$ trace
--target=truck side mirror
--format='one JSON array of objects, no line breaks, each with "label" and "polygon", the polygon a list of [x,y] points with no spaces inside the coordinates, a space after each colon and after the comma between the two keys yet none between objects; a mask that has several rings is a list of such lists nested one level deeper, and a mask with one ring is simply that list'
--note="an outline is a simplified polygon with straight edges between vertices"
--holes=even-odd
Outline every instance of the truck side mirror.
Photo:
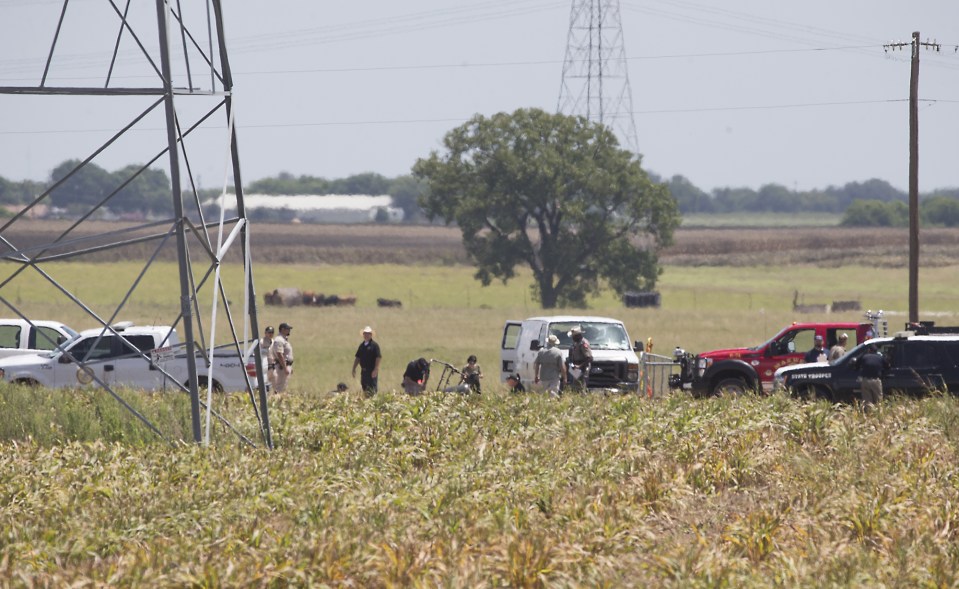
[{"label": "truck side mirror", "polygon": [[645,351],[645,346],[641,340],[635,340],[633,343],[633,350],[636,351]]},{"label": "truck side mirror", "polygon": [[71,359],[68,355],[64,354],[61,354],[57,360],[59,364],[69,364],[73,361]]},{"label": "truck side mirror", "polygon": [[538,339],[532,339],[530,343],[530,350],[532,351],[536,351],[540,349],[542,347]]}]

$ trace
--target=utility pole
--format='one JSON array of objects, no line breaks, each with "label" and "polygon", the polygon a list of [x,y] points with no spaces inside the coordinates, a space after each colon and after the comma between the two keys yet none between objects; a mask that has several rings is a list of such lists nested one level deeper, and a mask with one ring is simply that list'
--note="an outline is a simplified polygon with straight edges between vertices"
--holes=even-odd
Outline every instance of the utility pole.
[{"label": "utility pole", "polygon": [[908,46],[911,51],[910,91],[909,106],[909,323],[918,323],[918,280],[919,258],[919,217],[918,194],[918,100],[919,54],[920,47],[940,51],[940,45],[936,42],[920,41],[920,32],[912,32],[912,41],[891,43],[884,45],[885,51],[901,49]]},{"label": "utility pole", "polygon": [[623,147],[638,154],[638,142],[632,107],[632,101],[618,0],[573,0],[557,112],[582,116],[591,121],[607,125],[616,132]]}]

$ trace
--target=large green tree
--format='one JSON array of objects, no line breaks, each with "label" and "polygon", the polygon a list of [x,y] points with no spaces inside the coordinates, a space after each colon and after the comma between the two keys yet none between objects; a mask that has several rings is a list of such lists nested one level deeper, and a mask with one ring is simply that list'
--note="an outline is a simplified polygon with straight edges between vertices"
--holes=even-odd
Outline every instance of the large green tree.
[{"label": "large green tree", "polygon": [[632,289],[653,289],[660,271],[658,249],[671,243],[673,231],[679,224],[678,209],[666,186],[652,182],[641,166],[640,158],[620,147],[610,128],[576,117],[550,113],[537,109],[521,109],[511,114],[501,113],[488,118],[478,115],[444,137],[445,154],[435,152],[414,164],[414,175],[427,181],[430,189],[420,202],[430,219],[438,217],[459,225],[467,251],[478,267],[476,276],[486,286],[495,278],[505,281],[514,277],[519,264],[531,267],[537,292],[544,309],[560,305],[585,306],[586,298],[606,286],[620,293]]}]

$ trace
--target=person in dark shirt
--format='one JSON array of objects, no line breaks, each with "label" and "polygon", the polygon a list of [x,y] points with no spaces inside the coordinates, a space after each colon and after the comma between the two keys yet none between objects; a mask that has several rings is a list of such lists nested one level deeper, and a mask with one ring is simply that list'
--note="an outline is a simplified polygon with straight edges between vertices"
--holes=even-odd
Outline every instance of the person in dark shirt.
[{"label": "person in dark shirt", "polygon": [[377,393],[379,368],[381,361],[381,354],[379,344],[373,340],[374,333],[372,327],[366,326],[362,332],[363,342],[361,342],[356,352],[352,372],[355,379],[357,366],[361,368],[361,388],[368,397]]},{"label": "person in dark shirt", "polygon": [[461,375],[460,387],[465,386],[467,390],[463,392],[481,393],[481,388],[482,370],[475,355],[470,355],[467,359],[467,365],[460,371]]},{"label": "person in dark shirt", "polygon": [[588,389],[588,379],[591,365],[593,361],[593,357],[589,341],[585,338],[583,330],[580,326],[575,326],[566,334],[571,337],[572,342],[567,355],[567,379],[571,387],[580,389],[584,391]]},{"label": "person in dark shirt", "polygon": [[517,394],[526,392],[524,385],[523,385],[519,374],[511,374],[506,378],[506,383],[509,389],[509,392]]},{"label": "person in dark shirt", "polygon": [[887,364],[883,356],[879,353],[874,345],[870,345],[867,349],[867,352],[860,357],[858,366],[860,371],[861,379],[861,391],[863,403],[865,408],[869,408],[874,407],[882,401],[883,394],[883,390],[881,378],[883,370],[886,368]]},{"label": "person in dark shirt", "polygon": [[807,363],[822,362],[827,360],[827,353],[824,347],[823,337],[817,334],[814,338],[814,347],[805,354],[804,361]]},{"label": "person in dark shirt", "polygon": [[420,395],[426,388],[430,373],[429,367],[429,363],[426,359],[421,357],[408,363],[406,370],[404,373],[402,385],[405,391],[411,395]]}]

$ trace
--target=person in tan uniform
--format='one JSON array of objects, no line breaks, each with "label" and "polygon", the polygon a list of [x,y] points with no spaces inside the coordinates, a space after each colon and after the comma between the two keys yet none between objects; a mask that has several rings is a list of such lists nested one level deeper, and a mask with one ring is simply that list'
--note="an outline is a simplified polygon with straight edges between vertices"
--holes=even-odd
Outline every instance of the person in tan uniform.
[{"label": "person in tan uniform", "polygon": [[275,384],[274,389],[278,394],[286,391],[288,380],[292,373],[294,358],[292,345],[289,342],[292,326],[284,322],[280,324],[278,328],[279,334],[274,339],[272,348],[275,365]]}]

